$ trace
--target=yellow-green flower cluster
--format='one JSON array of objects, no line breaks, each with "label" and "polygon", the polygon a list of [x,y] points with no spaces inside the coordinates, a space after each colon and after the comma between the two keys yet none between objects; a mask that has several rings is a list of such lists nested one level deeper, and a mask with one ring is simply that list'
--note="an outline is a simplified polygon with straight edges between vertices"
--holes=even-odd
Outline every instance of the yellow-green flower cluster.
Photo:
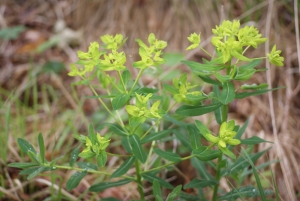
[{"label": "yellow-green flower cluster", "polygon": [[283,66],[283,64],[284,58],[280,56],[281,51],[280,50],[276,50],[276,45],[274,45],[271,52],[267,56],[270,63],[275,65],[278,66]]},{"label": "yellow-green flower cluster", "polygon": [[153,95],[150,93],[145,96],[141,95],[136,93],[136,105],[126,105],[126,112],[132,116],[129,121],[130,121],[131,126],[135,126],[146,121],[147,118],[161,118],[161,115],[162,111],[158,109],[159,105],[160,105],[160,101],[157,101],[153,103],[150,109],[148,109],[148,106],[149,98]]},{"label": "yellow-green flower cluster", "polygon": [[237,145],[241,143],[240,140],[234,138],[236,134],[235,130],[234,132],[235,124],[234,120],[232,120],[228,122],[223,122],[221,125],[219,133],[219,136],[217,137],[211,134],[211,133],[202,122],[201,122],[197,120],[195,122],[197,127],[200,131],[204,138],[210,142],[217,145],[220,151],[221,151],[225,154],[233,158],[235,158],[235,155],[225,146],[230,145]]},{"label": "yellow-green flower cluster", "polygon": [[88,137],[86,137],[86,148],[81,152],[81,156],[82,154],[86,154],[88,153],[93,157],[99,154],[106,149],[109,144],[110,139],[108,139],[109,135],[105,136],[106,137],[101,137],[99,133],[96,134],[97,141],[94,141],[94,142]]},{"label": "yellow-green flower cluster", "polygon": [[200,44],[201,40],[200,38],[200,34],[192,33],[188,38],[188,40],[193,44],[189,46],[186,50],[196,49]]},{"label": "yellow-green flower cluster", "polygon": [[126,56],[124,52],[118,52],[117,50],[125,43],[127,39],[123,39],[123,36],[120,34],[116,34],[115,36],[107,35],[102,36],[101,39],[104,44],[105,49],[110,50],[111,50],[111,53],[107,53],[102,56],[105,58],[100,61],[98,66],[101,70],[106,71],[110,71],[114,70],[119,71],[124,70],[127,68],[123,65],[126,63]]},{"label": "yellow-green flower cluster", "polygon": [[79,68],[73,64],[70,65],[71,70],[68,75],[71,76],[78,76],[85,77],[86,73],[94,71],[95,66],[99,68],[104,71],[109,71],[116,70],[118,71],[126,69],[124,65],[126,61],[126,56],[124,52],[119,52],[117,51],[126,41],[121,34],[116,34],[115,36],[107,35],[102,36],[101,39],[104,45],[103,45],[106,50],[110,50],[112,52],[108,53],[105,51],[99,51],[99,42],[91,42],[87,52],[79,51],[77,53],[79,61],[75,63],[81,65]]},{"label": "yellow-green flower cluster", "polygon": [[266,38],[262,38],[258,30],[253,26],[245,26],[244,28],[240,28],[240,22],[234,20],[233,22],[226,20],[219,26],[215,26],[217,27],[211,31],[215,34],[214,35],[211,41],[212,43],[222,55],[223,59],[223,63],[228,62],[233,57],[243,61],[250,61],[252,60],[244,56],[243,48],[251,46],[255,48],[260,44],[266,41]]},{"label": "yellow-green flower cluster", "polygon": [[119,34],[116,34],[114,37],[111,35],[106,34],[108,35],[100,36],[101,40],[104,44],[105,49],[112,50],[116,50],[120,48],[126,41],[128,39],[123,39],[123,35]]},{"label": "yellow-green flower cluster", "polygon": [[162,54],[162,50],[167,46],[167,42],[164,42],[166,41],[156,39],[155,35],[152,32],[148,37],[148,44],[149,42],[150,46],[148,46],[139,39],[136,40],[138,43],[140,47],[139,50],[139,54],[141,58],[141,60],[133,63],[133,65],[134,67],[144,69],[150,66],[160,65],[160,64],[164,63],[164,59],[161,58]]},{"label": "yellow-green flower cluster", "polygon": [[116,50],[112,50],[112,52],[108,54],[104,54],[104,59],[100,61],[99,67],[103,70],[105,71],[109,71],[116,70],[116,71],[125,70],[126,68],[124,65],[126,61],[126,56],[124,52],[117,52]]},{"label": "yellow-green flower cluster", "polygon": [[184,102],[190,104],[194,104],[195,102],[196,101],[192,101],[187,98],[187,95],[191,95],[195,97],[200,96],[202,97],[202,92],[198,91],[189,92],[189,90],[196,87],[198,85],[190,85],[192,84],[187,81],[187,75],[185,72],[184,74],[179,77],[181,78],[175,78],[173,79],[173,83],[174,87],[178,90],[178,94],[174,94],[174,100],[179,103],[182,102]]},{"label": "yellow-green flower cluster", "polygon": [[82,66],[78,68],[75,65],[75,64],[71,64],[70,69],[71,67],[71,71],[67,74],[70,76],[84,76],[87,72],[91,72],[93,71],[95,66],[99,64],[100,60],[100,56],[105,53],[103,51],[99,51],[99,43],[95,42],[91,42],[89,47],[88,50],[88,52],[78,51],[77,54],[79,59],[80,59],[76,64],[80,64]]}]

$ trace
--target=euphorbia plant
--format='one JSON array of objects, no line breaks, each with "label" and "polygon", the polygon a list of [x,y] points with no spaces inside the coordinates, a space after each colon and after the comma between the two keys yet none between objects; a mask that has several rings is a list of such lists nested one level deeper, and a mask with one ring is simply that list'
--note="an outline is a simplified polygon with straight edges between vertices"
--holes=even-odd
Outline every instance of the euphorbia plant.
[{"label": "euphorbia plant", "polygon": [[[251,153],[251,146],[265,141],[256,136],[246,139],[240,139],[247,125],[248,121],[240,128],[233,119],[228,120],[228,104],[235,100],[265,93],[274,89],[267,89],[268,85],[264,83],[240,84],[240,82],[249,80],[255,73],[268,70],[264,68],[257,68],[263,58],[275,65],[282,66],[284,61],[275,45],[270,53],[264,57],[250,58],[245,55],[246,51],[251,47],[255,48],[266,41],[255,27],[251,26],[240,27],[240,21],[224,21],[221,25],[212,30],[214,35],[211,41],[216,53],[209,53],[200,46],[200,34],[193,33],[187,39],[192,43],[187,49],[199,48],[209,56],[210,60],[203,59],[202,63],[190,61],[181,61],[186,65],[203,81],[213,86],[212,93],[206,94],[200,90],[198,80],[193,80],[193,86],[188,80],[188,74],[183,74],[178,78],[174,78],[172,85],[166,83],[159,87],[153,88],[142,87],[138,84],[146,69],[160,65],[165,62],[161,52],[167,45],[166,41],[158,40],[153,33],[148,36],[148,44],[138,39],[140,60],[133,63],[133,67],[140,69],[137,77],[133,78],[126,66],[126,54],[119,50],[126,41],[120,33],[114,36],[106,35],[101,37],[103,49],[99,50],[100,45],[96,42],[91,43],[87,52],[78,51],[79,61],[71,65],[70,76],[77,76],[82,79],[76,83],[89,86],[97,99],[111,116],[114,121],[102,123],[96,130],[100,132],[106,126],[110,132],[102,136],[94,130],[92,123],[88,130],[88,134],[74,136],[85,145],[83,150],[77,149],[73,150],[70,158],[69,165],[56,165],[57,158],[49,162],[45,158],[44,141],[41,133],[38,138],[40,150],[39,154],[25,139],[17,139],[21,150],[28,154],[32,162],[18,163],[11,163],[10,166],[24,169],[19,173],[28,175],[28,180],[42,172],[58,169],[77,170],[75,174],[70,177],[66,184],[67,191],[75,188],[86,174],[100,174],[106,176],[104,181],[92,185],[89,190],[95,192],[99,192],[109,188],[135,182],[140,195],[140,200],[145,200],[144,186],[146,181],[153,184],[152,196],[156,201],[166,200],[170,201],[178,197],[184,200],[206,200],[210,198],[214,200],[229,200],[248,197],[261,196],[262,200],[266,200],[265,195],[271,192],[262,188],[254,162],[266,152]],[[184,160],[191,160],[199,176],[183,186],[174,187],[162,177],[161,171],[170,168]],[[210,131],[205,123],[198,120],[192,122],[183,120],[189,116],[199,116],[213,111],[215,118],[220,126],[217,135]],[[174,139],[179,140],[188,152],[187,156],[183,157],[174,151],[162,149],[160,144]],[[121,145],[128,154],[124,155],[109,152],[111,138],[121,141]],[[107,158],[112,155],[120,158],[120,166],[113,170],[105,169]],[[219,191],[220,180],[224,177],[230,179],[233,190],[229,192]],[[244,178],[250,174],[254,174],[258,187],[244,186]],[[99,95],[93,84],[94,79],[107,91],[107,95]],[[243,143],[242,153],[237,156],[233,151],[234,147]],[[194,195],[183,193],[182,189],[193,188],[199,191]],[[161,187],[172,189],[169,195],[162,194]],[[79,156],[91,162],[81,162],[75,163]],[[117,78],[108,73],[108,71],[116,71]],[[128,174],[130,168],[135,168],[134,173]],[[202,188],[212,189],[204,194]],[[168,93],[172,94],[172,101],[170,101]],[[126,119],[120,111],[127,113]],[[203,145],[204,140],[208,142],[208,146]],[[171,108],[177,107],[175,114]],[[153,155],[160,156],[153,159]]]}]

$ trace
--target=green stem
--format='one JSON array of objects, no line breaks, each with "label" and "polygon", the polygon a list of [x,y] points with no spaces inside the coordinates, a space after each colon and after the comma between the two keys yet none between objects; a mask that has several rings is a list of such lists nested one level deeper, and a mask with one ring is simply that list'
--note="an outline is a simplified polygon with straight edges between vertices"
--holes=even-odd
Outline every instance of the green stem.
[{"label": "green stem", "polygon": [[110,83],[121,93],[122,93],[122,90],[116,85],[114,81],[112,81],[108,75],[103,71],[100,71],[107,77],[105,78],[109,79]]},{"label": "green stem", "polygon": [[120,71],[117,71],[121,81],[122,87],[123,85],[124,90],[126,93],[127,94],[128,94],[128,90],[127,92],[126,87],[125,85],[121,74]]},{"label": "green stem", "polygon": [[[222,123],[226,122],[227,121],[228,109],[228,105],[222,105]],[[213,201],[217,201],[218,192],[219,184],[216,184],[214,187],[213,195],[212,200]],[[218,164],[217,168],[216,175],[216,180],[219,181],[220,181],[221,177],[221,167]],[[228,75],[230,74],[231,60],[228,64],[227,71],[226,69],[226,74]],[[223,153],[218,157],[218,162],[216,163],[219,164],[222,160]]]},{"label": "green stem", "polygon": [[129,95],[131,93],[137,83],[140,78],[142,74],[145,69],[141,69],[138,74],[136,79],[130,91],[129,90]]},{"label": "green stem", "polygon": [[[155,123],[155,124],[151,126],[141,138],[142,140],[153,128],[153,127],[157,125],[161,119],[158,119]],[[167,109],[166,113],[172,109],[177,103],[176,101],[171,107]]]},{"label": "green stem", "polygon": [[214,58],[214,56],[213,56],[209,53],[203,48],[200,46],[200,49],[204,52],[209,56],[212,58]]},{"label": "green stem", "polygon": [[[118,121],[117,119],[112,113],[106,105],[101,99],[102,98],[98,98],[98,99],[103,106],[107,111],[113,118],[116,122],[118,122],[119,125],[123,128],[124,128],[124,126],[123,122]],[[98,96],[98,94],[95,90],[91,84],[89,84],[89,86],[95,95]]]},{"label": "green stem", "polygon": [[[212,200],[213,201],[217,201],[217,197],[218,193],[219,184],[216,184],[214,187],[213,195]],[[220,172],[221,174],[221,168],[218,167],[220,166],[218,166],[216,174],[216,180],[219,181],[221,177]],[[218,165],[221,161],[222,159],[222,155],[223,155],[222,153],[218,158]]]},{"label": "green stem", "polygon": [[136,174],[137,177],[136,181],[138,184],[138,190],[140,195],[140,199],[143,200],[144,200],[145,194],[144,196],[142,181],[141,175],[140,164],[137,158],[135,162]]}]

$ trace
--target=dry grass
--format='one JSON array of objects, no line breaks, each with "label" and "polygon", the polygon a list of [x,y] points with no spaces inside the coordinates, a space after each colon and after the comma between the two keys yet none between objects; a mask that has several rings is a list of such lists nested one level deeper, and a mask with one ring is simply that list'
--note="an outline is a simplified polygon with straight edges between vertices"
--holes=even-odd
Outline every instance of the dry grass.
[{"label": "dry grass", "polygon": [[[97,101],[85,101],[82,97],[92,93],[84,87],[77,88],[78,98],[74,94],[69,85],[73,80],[67,77],[65,71],[58,76],[54,74],[45,74],[34,77],[43,64],[49,60],[61,61],[67,64],[76,60],[76,53],[77,49],[85,50],[91,41],[98,40],[100,35],[121,33],[129,38],[124,48],[126,53],[132,55],[128,61],[128,67],[137,57],[137,45],[134,40],[138,38],[144,40],[151,31],[159,38],[168,42],[167,52],[177,52],[185,54],[187,59],[197,60],[205,56],[202,52],[196,51],[188,52],[184,50],[188,45],[186,38],[191,32],[201,32],[202,44],[209,52],[213,52],[212,47],[208,45],[211,37],[211,29],[223,19],[240,19],[242,23],[255,23],[264,36],[269,38],[267,45],[250,53],[254,56],[265,54],[273,44],[277,44],[277,48],[282,50],[286,61],[283,68],[275,68],[265,64],[269,70],[266,74],[262,73],[256,76],[252,81],[259,82],[268,82],[272,87],[286,86],[286,88],[265,95],[238,101],[230,106],[230,115],[242,124],[251,113],[251,120],[246,133],[247,137],[255,135],[275,143],[269,152],[267,160],[280,159],[280,163],[272,166],[282,200],[296,200],[300,189],[299,161],[300,151],[299,131],[300,127],[300,98],[299,65],[300,55],[299,38],[297,1],[245,1],[241,0],[189,1],[172,0],[154,1],[147,0],[111,1],[100,0],[56,1],[7,1],[0,4],[0,27],[12,26],[21,24],[27,26],[27,31],[16,40],[9,42],[0,40],[0,69],[1,99],[3,103],[0,120],[9,124],[9,129],[3,128],[7,133],[0,131],[3,138],[7,135],[7,158],[1,160],[3,184],[0,188],[1,192],[7,197],[2,200],[22,200],[36,195],[36,199],[43,198],[58,186],[51,188],[50,178],[46,176],[29,182],[22,179],[18,176],[16,171],[4,166],[9,162],[20,161],[22,157],[16,147],[16,137],[26,136],[27,140],[34,143],[38,132],[42,132],[47,140],[46,146],[50,155],[52,149],[56,150],[55,155],[67,154],[77,145],[67,135],[76,132],[84,132],[89,118],[98,107]],[[71,47],[67,45],[61,48],[55,47],[39,55],[34,55],[30,52],[44,41],[51,37],[54,24],[59,19],[64,20],[69,27],[75,30],[82,29],[83,35],[80,46]],[[81,194],[93,181],[94,177],[87,177],[78,188],[71,193],[62,190],[62,195],[71,199]],[[161,77],[176,69],[188,70],[180,65],[176,65],[165,70]],[[57,143],[70,145],[68,150],[56,149]],[[57,171],[63,180],[63,185],[70,174]],[[9,106],[11,115],[10,121],[4,117]],[[32,183],[43,191],[29,190]],[[266,143],[257,147],[257,152],[266,148]],[[137,198],[136,193],[119,195]],[[14,95],[9,99],[9,91],[14,91]],[[34,108],[23,105],[24,101]],[[46,90],[39,86],[46,84]],[[27,195],[28,190],[35,195]],[[148,85],[155,85],[155,82],[149,82]],[[88,193],[86,199],[93,195]],[[67,123],[69,130],[64,127]],[[59,140],[61,136],[67,137]],[[36,100],[33,93],[37,95]],[[33,39],[28,38],[33,35]],[[35,101],[38,106],[34,106]],[[57,185],[61,183],[56,181]]]}]

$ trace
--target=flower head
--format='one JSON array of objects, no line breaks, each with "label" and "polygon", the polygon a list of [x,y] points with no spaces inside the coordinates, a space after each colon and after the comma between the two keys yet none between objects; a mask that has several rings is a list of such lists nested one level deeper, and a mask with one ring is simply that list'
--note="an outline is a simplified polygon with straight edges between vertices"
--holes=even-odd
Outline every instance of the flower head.
[{"label": "flower head", "polygon": [[106,34],[106,35],[100,37],[100,38],[104,44],[104,47],[109,50],[116,50],[118,49],[125,43],[127,39],[123,39],[123,35],[119,34],[117,34],[114,36]]},{"label": "flower head", "polygon": [[281,55],[280,57],[281,50],[276,50],[276,45],[274,45],[271,52],[269,53],[271,54],[267,54],[267,57],[270,63],[275,65],[278,66],[283,66],[283,63],[284,59]]},{"label": "flower head", "polygon": [[196,33],[192,33],[188,38],[188,40],[193,44],[189,46],[186,50],[189,50],[197,48],[200,44],[201,40],[200,37],[200,33],[198,36]]},{"label": "flower head", "polygon": [[150,45],[148,46],[142,41],[140,39],[136,39],[136,41],[139,45],[140,46],[139,50],[139,54],[141,58],[141,60],[133,63],[133,67],[144,69],[150,66],[160,65],[161,64],[165,62],[163,58],[161,58],[162,54],[162,50],[167,46],[167,42],[164,42],[166,41],[156,39],[155,35],[152,32],[148,37],[148,41]]},{"label": "flower head", "polygon": [[201,122],[197,120],[195,122],[197,127],[200,131],[204,138],[210,142],[214,143],[214,144],[218,145],[218,148],[225,154],[232,158],[235,158],[235,155],[225,146],[230,145],[236,145],[240,144],[240,140],[234,138],[236,134],[235,130],[234,132],[235,124],[234,120],[232,120],[228,122],[223,122],[221,125],[218,138],[217,136],[212,135],[208,128]]}]

